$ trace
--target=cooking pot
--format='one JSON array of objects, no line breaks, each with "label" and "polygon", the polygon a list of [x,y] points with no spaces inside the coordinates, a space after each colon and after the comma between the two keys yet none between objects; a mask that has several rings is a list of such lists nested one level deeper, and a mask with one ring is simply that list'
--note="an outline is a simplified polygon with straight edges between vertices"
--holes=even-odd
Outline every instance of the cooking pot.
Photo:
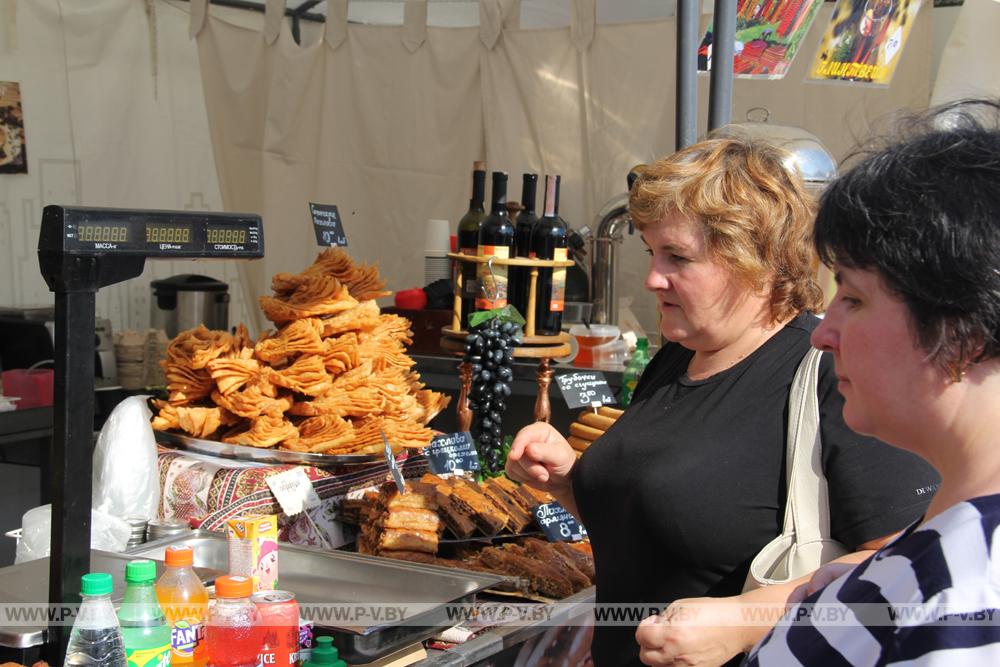
[{"label": "cooking pot", "polygon": [[205,276],[189,274],[184,274],[152,282],[153,297],[151,307],[151,326],[156,329],[163,329],[169,338],[174,338],[179,332],[204,324],[207,328],[215,330],[227,330],[229,298],[227,283]]}]

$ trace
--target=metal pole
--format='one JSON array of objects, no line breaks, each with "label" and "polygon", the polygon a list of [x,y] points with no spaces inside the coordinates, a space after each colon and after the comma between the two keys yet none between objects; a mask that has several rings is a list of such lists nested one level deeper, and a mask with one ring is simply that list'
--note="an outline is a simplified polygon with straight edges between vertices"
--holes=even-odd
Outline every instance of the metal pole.
[{"label": "metal pole", "polygon": [[715,0],[713,23],[712,63],[711,72],[708,127],[709,131],[730,123],[732,113],[733,63],[735,35],[737,0]]},{"label": "metal pole", "polygon": [[[95,340],[94,336],[96,281],[93,290],[57,291],[55,295],[56,335],[54,381],[54,428],[50,460],[52,477],[50,484],[52,499],[51,549],[49,568],[49,603],[57,608],[68,602],[79,602],[78,594],[81,576],[90,571],[90,536],[92,493],[92,457],[93,453]],[[46,647],[49,664],[60,664],[65,656],[70,628],[53,622],[49,627]],[[93,273],[94,258],[79,258],[76,263],[83,274]]]},{"label": "metal pole", "polygon": [[677,0],[676,23],[677,40],[676,111],[675,144],[677,151],[694,143],[697,138],[697,65],[698,33],[700,14],[700,0]]}]

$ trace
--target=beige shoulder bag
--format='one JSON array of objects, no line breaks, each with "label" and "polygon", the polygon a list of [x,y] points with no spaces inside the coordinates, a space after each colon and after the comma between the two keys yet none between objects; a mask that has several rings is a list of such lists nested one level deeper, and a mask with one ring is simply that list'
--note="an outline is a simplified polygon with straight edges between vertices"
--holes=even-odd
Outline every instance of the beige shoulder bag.
[{"label": "beige shoulder bag", "polygon": [[785,583],[811,573],[823,564],[849,552],[842,544],[830,538],[830,521],[828,489],[822,466],[822,450],[820,434],[817,389],[821,352],[813,347],[804,357],[795,374],[789,396],[786,473],[788,491],[782,533],[761,549],[752,561],[743,591],[748,591],[762,586]]}]

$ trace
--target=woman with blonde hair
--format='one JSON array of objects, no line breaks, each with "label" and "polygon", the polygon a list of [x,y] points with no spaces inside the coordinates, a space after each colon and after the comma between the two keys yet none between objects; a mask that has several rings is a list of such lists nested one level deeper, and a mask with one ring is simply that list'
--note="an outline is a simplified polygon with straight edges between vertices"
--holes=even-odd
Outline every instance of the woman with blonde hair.
[{"label": "woman with blonde hair", "polygon": [[[751,558],[780,532],[785,504],[785,451],[788,397],[793,375],[807,351],[823,296],[813,276],[817,262],[810,244],[813,204],[799,177],[786,169],[787,153],[751,139],[716,138],[706,140],[650,165],[631,187],[629,209],[651,258],[645,286],[657,299],[665,344],[648,366],[623,417],[578,460],[565,439],[546,423],[530,424],[515,437],[506,468],[511,477],[548,491],[584,522],[592,540],[599,607],[625,604],[637,611],[695,603],[701,598],[732,603],[726,607],[787,599],[791,586],[741,593]],[[824,472],[829,483],[832,536],[857,553],[846,557],[856,561],[923,513],[928,498],[919,491],[937,483],[933,471],[915,457],[853,433],[844,425],[830,358],[821,364],[819,395]],[[597,619],[592,654],[597,666],[649,663],[722,664],[749,648],[768,629],[760,625],[743,627],[721,617],[715,626],[673,623],[668,613],[636,644],[637,621]]]}]

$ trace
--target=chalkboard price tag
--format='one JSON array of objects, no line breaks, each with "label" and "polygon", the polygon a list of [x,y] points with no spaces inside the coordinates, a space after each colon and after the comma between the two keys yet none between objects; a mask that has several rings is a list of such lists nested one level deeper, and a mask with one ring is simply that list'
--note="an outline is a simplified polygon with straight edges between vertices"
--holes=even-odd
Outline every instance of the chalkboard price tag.
[{"label": "chalkboard price tag", "polygon": [[347,240],[337,206],[309,203],[317,244],[321,246],[330,246],[347,247]]},{"label": "chalkboard price tag", "polygon": [[596,404],[605,405],[617,402],[609,386],[605,377],[601,372],[594,371],[592,372],[579,372],[560,375],[555,378],[559,388],[569,408],[590,407]]},{"label": "chalkboard price tag", "polygon": [[480,470],[480,465],[478,455],[469,431],[435,436],[426,450],[430,468],[433,473],[441,475],[454,473],[458,471],[470,472]]},{"label": "chalkboard price tag", "polygon": [[587,536],[587,530],[578,522],[575,517],[558,502],[538,505],[535,509],[535,520],[545,535],[548,541],[552,542],[563,541],[579,541]]}]

